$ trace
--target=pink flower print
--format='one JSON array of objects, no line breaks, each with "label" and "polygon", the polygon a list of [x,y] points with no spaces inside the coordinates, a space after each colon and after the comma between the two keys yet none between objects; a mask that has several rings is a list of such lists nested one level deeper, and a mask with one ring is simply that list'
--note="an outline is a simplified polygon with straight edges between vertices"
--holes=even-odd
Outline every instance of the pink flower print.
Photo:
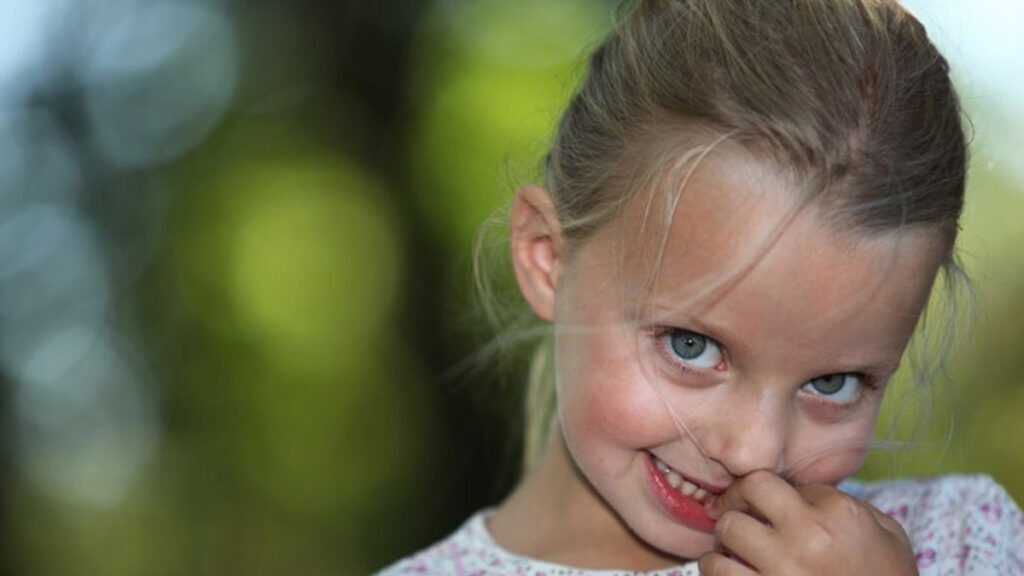
[{"label": "pink flower print", "polygon": [[996,522],[1000,520],[1002,516],[1002,507],[998,504],[986,502],[980,505],[980,510],[984,518],[991,522]]},{"label": "pink flower print", "polygon": [[964,545],[961,550],[960,554],[956,555],[960,562],[959,561],[961,571],[965,569],[967,558],[969,557],[971,550],[971,545]]},{"label": "pink flower print", "polygon": [[927,548],[915,555],[916,562],[919,568],[925,568],[932,565],[935,561],[936,557],[936,553],[934,549],[930,548]]},{"label": "pink flower print", "polygon": [[885,511],[886,514],[898,521],[902,523],[906,521],[908,516],[909,511],[907,505],[903,505],[896,508],[890,508]]}]

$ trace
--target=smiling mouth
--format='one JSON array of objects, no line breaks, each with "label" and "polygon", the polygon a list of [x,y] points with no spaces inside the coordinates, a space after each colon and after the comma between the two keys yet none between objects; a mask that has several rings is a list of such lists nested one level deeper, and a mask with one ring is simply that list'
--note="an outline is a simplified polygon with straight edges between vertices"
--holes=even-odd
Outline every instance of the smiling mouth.
[{"label": "smiling mouth", "polygon": [[669,486],[676,490],[681,494],[698,502],[709,506],[713,504],[719,493],[710,491],[698,485],[697,483],[690,480],[676,470],[669,466],[655,455],[651,454],[653,460],[657,470],[665,479]]}]

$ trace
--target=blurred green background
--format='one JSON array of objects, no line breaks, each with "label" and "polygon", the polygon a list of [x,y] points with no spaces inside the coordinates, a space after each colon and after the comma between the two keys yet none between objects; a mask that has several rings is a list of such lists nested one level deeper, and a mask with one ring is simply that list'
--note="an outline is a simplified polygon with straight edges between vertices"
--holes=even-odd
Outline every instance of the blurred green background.
[{"label": "blurred green background", "polygon": [[[469,262],[474,231],[535,170],[560,109],[578,79],[584,55],[610,25],[611,4],[596,0],[440,0],[432,2],[133,0],[97,2],[11,0],[0,7],[0,328],[2,524],[0,573],[22,575],[365,574],[442,537],[479,507],[496,503],[517,478],[516,401],[522,370],[476,371],[452,381],[446,371],[482,345],[482,331],[464,317],[472,284]],[[951,361],[952,394],[941,393],[920,450],[870,460],[865,476],[986,471],[1024,501],[1024,185],[1019,150],[1024,149],[1024,76],[1011,56],[1024,50],[1005,13],[1023,8],[991,0],[969,12],[950,3],[912,3],[952,62],[974,127],[974,158],[962,246],[980,298],[973,331]]]}]

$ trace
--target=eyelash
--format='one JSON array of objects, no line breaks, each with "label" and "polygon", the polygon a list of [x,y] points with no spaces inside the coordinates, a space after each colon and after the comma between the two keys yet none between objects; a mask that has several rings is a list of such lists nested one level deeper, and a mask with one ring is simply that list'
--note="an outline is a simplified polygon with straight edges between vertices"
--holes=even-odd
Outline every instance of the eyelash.
[{"label": "eyelash", "polygon": [[[654,328],[652,336],[661,355],[674,367],[686,373],[697,374],[705,374],[709,371],[722,371],[727,363],[726,355],[720,344],[715,340],[700,333],[673,327],[666,327],[663,326]],[[678,333],[691,333],[705,338],[707,342],[715,346],[719,351],[722,357],[718,365],[711,369],[694,367],[692,364],[680,358],[672,351],[671,346],[667,341],[666,337]]]},{"label": "eyelash", "polygon": [[[880,389],[880,385],[877,379],[867,374],[858,372],[847,372],[843,373],[837,373],[834,375],[849,375],[858,377],[860,389],[858,395],[853,401],[846,403],[835,402],[828,400],[828,396],[820,393],[809,392],[805,395],[815,404],[832,413],[840,413],[849,411],[860,405],[871,395]],[[825,375],[805,382],[801,389],[817,379],[832,375]]]},{"label": "eyelash", "polygon": [[[707,376],[708,369],[694,367],[676,355],[666,337],[681,333],[689,333],[700,336],[717,348],[722,357],[720,363],[711,371],[724,371],[724,366],[728,363],[726,352],[718,342],[712,338],[697,332],[674,327],[658,326],[651,331],[651,335],[661,356],[674,367],[684,373]],[[839,403],[827,400],[827,395],[810,392],[806,394],[814,404],[831,412],[843,412],[848,411],[859,405],[871,394],[878,391],[881,387],[880,382],[869,374],[858,372],[834,373],[834,375],[849,375],[858,377],[861,389],[856,399],[848,403]],[[815,380],[833,375],[826,374],[807,381],[801,385],[801,389]]]}]

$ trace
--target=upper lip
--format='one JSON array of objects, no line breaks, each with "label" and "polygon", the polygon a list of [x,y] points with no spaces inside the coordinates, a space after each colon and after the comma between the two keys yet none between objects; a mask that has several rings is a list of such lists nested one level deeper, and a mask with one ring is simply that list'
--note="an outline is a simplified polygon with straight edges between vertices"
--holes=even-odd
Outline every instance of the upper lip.
[{"label": "upper lip", "polygon": [[674,466],[668,461],[659,457],[657,458],[681,475],[688,481],[714,494],[719,494],[725,491],[727,487],[714,484],[691,475]]}]

